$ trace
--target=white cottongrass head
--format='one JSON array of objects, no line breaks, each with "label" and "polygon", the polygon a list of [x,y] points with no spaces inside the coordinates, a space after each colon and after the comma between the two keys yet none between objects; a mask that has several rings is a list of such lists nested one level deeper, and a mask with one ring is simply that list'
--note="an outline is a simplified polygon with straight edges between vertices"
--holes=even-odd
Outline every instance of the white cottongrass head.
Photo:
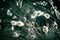
[{"label": "white cottongrass head", "polygon": [[43,26],[43,32],[48,33],[49,30],[47,26]]},{"label": "white cottongrass head", "polygon": [[45,18],[49,19],[50,17],[50,15],[48,14],[44,14]]},{"label": "white cottongrass head", "polygon": [[33,5],[38,5],[35,3],[33,3]]},{"label": "white cottongrass head", "polygon": [[31,38],[34,39],[36,38],[36,35],[32,34],[34,35],[31,35]]},{"label": "white cottongrass head", "polygon": [[35,13],[38,17],[39,16],[43,15],[44,12],[43,12],[39,10],[40,11],[34,11],[34,15]]},{"label": "white cottongrass head", "polygon": [[34,30],[32,29],[34,28],[29,27],[28,30],[29,32]]},{"label": "white cottongrass head", "polygon": [[55,20],[54,23],[55,24],[53,24],[56,29],[58,28],[58,26]]},{"label": "white cottongrass head", "polygon": [[39,10],[40,11],[34,11],[32,15],[31,14],[31,18],[37,18],[35,17],[39,16],[43,15],[44,12],[43,12]]},{"label": "white cottongrass head", "polygon": [[22,21],[18,21],[17,24],[19,26],[24,26],[24,23]]},{"label": "white cottongrass head", "polygon": [[11,14],[10,9],[7,10],[7,15],[12,16],[12,12]]},{"label": "white cottongrass head", "polygon": [[13,21],[15,20],[11,21],[11,23],[14,27],[14,25],[20,26],[24,26],[24,23],[21,21]]},{"label": "white cottongrass head", "polygon": [[13,19],[16,19],[17,17],[18,16],[13,16]]},{"label": "white cottongrass head", "polygon": [[34,15],[31,15],[31,18],[36,18],[36,15],[32,14]]},{"label": "white cottongrass head", "polygon": [[14,30],[14,26],[13,27],[12,25],[11,30]]},{"label": "white cottongrass head", "polygon": [[38,11],[37,16],[40,16],[44,14],[44,12],[40,11]]},{"label": "white cottongrass head", "polygon": [[21,34],[17,32],[13,32],[13,37],[19,37],[20,35]]},{"label": "white cottongrass head", "polygon": [[13,21],[15,20],[11,21],[12,26],[13,25],[17,25],[17,21]]}]

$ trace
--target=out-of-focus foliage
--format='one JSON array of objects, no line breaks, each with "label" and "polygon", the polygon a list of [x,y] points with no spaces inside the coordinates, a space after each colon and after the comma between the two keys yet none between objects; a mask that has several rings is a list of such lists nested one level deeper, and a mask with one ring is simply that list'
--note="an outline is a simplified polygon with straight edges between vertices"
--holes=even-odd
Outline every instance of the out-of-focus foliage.
[{"label": "out-of-focus foliage", "polygon": [[3,40],[59,40],[60,38],[60,28],[59,30],[60,26],[59,28],[60,22],[59,24],[60,20],[60,14],[58,13],[60,13],[57,9],[57,5],[55,8],[54,1],[52,0],[36,0],[38,1],[34,0],[1,0],[0,3],[0,39]]}]

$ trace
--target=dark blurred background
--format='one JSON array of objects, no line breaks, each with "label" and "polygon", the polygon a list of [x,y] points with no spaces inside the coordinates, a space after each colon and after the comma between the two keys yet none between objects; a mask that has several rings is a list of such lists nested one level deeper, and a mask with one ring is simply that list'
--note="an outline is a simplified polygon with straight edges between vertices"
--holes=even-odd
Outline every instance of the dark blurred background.
[{"label": "dark blurred background", "polygon": [[[15,0],[0,0],[0,19],[6,19],[7,18],[6,13],[9,8],[13,5],[15,5],[16,3]],[[1,31],[4,30],[4,29],[6,25],[5,24],[3,24],[5,22],[3,21],[3,23],[0,23],[0,25],[2,25],[3,27],[2,27],[2,30],[0,30],[0,38],[1,40],[17,40],[17,38],[14,39],[12,39],[12,37],[11,36],[8,36],[9,34],[7,34],[7,32],[4,31]],[[57,6],[57,10],[60,11],[60,0],[53,0],[54,3],[54,6]],[[32,3],[37,1],[38,2],[42,0],[23,0],[24,3],[27,3],[30,2]],[[8,36],[8,38],[10,38],[10,39],[3,39],[5,35],[6,36],[7,35]],[[60,20],[57,19],[58,20],[58,27],[60,28],[59,26],[60,26]],[[48,2],[48,0],[44,0]],[[6,34],[4,35],[4,34]],[[8,19],[7,20],[8,20]],[[7,24],[8,24],[8,23]],[[4,33],[3,32],[4,32]]]}]

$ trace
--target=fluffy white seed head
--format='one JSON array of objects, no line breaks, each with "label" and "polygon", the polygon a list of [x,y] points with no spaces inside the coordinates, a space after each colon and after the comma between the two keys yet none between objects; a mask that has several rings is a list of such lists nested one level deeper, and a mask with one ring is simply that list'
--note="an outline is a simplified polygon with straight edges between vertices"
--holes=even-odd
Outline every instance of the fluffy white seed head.
[{"label": "fluffy white seed head", "polygon": [[22,21],[18,21],[17,24],[19,26],[24,26],[24,23]]},{"label": "fluffy white seed head", "polygon": [[18,16],[13,16],[13,19],[16,19],[17,17]]},{"label": "fluffy white seed head", "polygon": [[31,34],[31,38],[34,39],[37,37],[33,34],[32,36]]},{"label": "fluffy white seed head", "polygon": [[48,33],[49,30],[48,27],[44,26],[43,27],[43,32]]},{"label": "fluffy white seed head", "polygon": [[11,30],[14,30],[14,26],[13,27],[12,25]]},{"label": "fluffy white seed head", "polygon": [[11,21],[12,26],[13,25],[17,25],[17,21],[13,21],[15,20]]},{"label": "fluffy white seed head", "polygon": [[32,15],[31,14],[31,18],[37,18],[35,17],[40,16],[44,14],[44,12],[43,12],[39,10],[40,11],[34,11]]},{"label": "fluffy white seed head", "polygon": [[20,33],[16,32],[14,32],[13,35],[13,37],[19,37],[20,35]]},{"label": "fluffy white seed head", "polygon": [[11,14],[10,9],[7,10],[7,15],[12,16],[12,12]]},{"label": "fluffy white seed head", "polygon": [[49,19],[50,17],[50,15],[48,14],[44,14],[45,18]]}]

